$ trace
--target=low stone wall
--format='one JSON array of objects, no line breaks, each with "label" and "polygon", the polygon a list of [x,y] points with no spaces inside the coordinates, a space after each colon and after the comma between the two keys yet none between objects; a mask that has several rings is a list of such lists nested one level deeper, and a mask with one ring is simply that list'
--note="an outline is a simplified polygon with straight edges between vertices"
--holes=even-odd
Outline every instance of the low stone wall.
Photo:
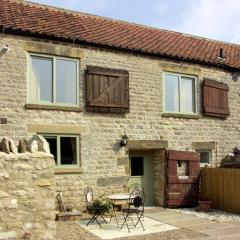
[{"label": "low stone wall", "polygon": [[55,164],[52,155],[44,152],[8,154],[0,151],[0,240],[20,239],[43,240],[50,240],[55,239],[55,233],[56,229],[55,222],[55,189],[54,166]]}]

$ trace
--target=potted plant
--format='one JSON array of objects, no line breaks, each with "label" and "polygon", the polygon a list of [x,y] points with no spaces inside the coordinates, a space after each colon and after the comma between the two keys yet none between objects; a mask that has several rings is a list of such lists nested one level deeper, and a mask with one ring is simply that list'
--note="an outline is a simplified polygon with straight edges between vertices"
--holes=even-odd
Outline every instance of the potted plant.
[{"label": "potted plant", "polygon": [[206,213],[210,211],[211,207],[211,200],[208,198],[204,197],[200,197],[198,201],[198,211],[205,212],[206,212]]},{"label": "potted plant", "polygon": [[111,212],[112,208],[112,203],[110,201],[99,198],[99,199],[94,200],[93,205],[94,207],[98,207],[102,209],[101,210],[102,214],[105,214]]}]

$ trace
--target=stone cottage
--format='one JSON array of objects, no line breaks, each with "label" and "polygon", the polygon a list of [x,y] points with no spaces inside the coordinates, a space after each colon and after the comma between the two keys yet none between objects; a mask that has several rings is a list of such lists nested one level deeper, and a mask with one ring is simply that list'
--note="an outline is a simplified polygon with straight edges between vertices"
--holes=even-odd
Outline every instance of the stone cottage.
[{"label": "stone cottage", "polygon": [[[18,0],[0,0],[0,136],[12,136],[15,143],[21,138],[35,134],[42,134],[47,140],[56,163],[55,174],[58,192],[63,192],[66,203],[79,209],[84,205],[83,188],[90,185],[98,195],[124,191],[129,183],[141,182],[147,191],[148,199],[147,205],[163,205],[165,197],[167,150],[173,150],[200,153],[200,161],[202,165],[218,166],[225,155],[239,144],[240,122],[240,88],[239,79],[240,57],[240,45],[232,44],[154,28],[140,25]],[[178,161],[179,169],[185,169]]]}]

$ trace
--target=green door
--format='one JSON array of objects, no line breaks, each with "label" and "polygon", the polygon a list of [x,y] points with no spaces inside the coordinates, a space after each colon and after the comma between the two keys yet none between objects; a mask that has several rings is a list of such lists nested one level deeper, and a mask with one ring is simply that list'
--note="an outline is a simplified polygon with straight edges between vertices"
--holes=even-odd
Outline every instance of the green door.
[{"label": "green door", "polygon": [[152,160],[151,153],[146,151],[133,151],[135,152],[130,152],[130,171],[129,186],[134,183],[138,183],[142,185],[143,185],[145,194],[146,195],[145,204],[147,206],[153,206],[154,202],[153,195],[153,165]]}]

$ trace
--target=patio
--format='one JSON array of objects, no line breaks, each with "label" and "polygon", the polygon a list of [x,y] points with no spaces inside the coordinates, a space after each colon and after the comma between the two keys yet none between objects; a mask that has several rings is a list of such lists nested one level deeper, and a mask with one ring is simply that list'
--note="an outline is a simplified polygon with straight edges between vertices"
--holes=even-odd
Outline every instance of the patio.
[{"label": "patio", "polygon": [[151,240],[156,239],[167,240],[187,239],[202,240],[212,240],[216,239],[229,240],[240,239],[240,221],[230,221],[218,222],[202,218],[189,214],[184,213],[178,210],[170,209],[155,208],[153,209],[146,209],[144,223],[146,230],[145,232],[140,228],[133,229],[129,234],[126,228],[120,230],[116,228],[114,221],[110,224],[105,225],[101,230],[96,224],[86,227],[80,225],[84,223],[83,221],[77,222],[57,222],[57,239],[62,240],[68,239],[75,240],[83,240],[87,239],[91,240],[104,239],[136,239],[140,240],[142,239]]}]

